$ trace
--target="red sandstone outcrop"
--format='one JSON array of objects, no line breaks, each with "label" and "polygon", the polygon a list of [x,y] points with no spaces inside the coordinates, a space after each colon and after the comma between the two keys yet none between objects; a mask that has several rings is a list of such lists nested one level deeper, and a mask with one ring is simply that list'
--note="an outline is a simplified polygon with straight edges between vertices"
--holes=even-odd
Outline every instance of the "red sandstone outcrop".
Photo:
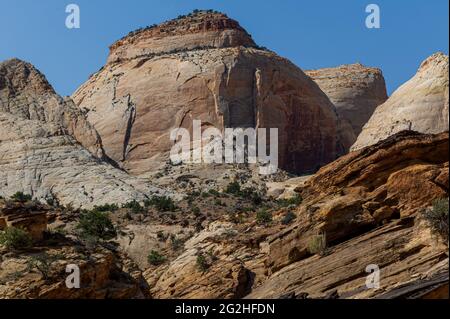
[{"label": "red sandstone outcrop", "polygon": [[78,106],[88,110],[87,116],[100,135],[107,155],[132,174],[143,174],[161,166],[168,158],[168,152],[173,144],[169,137],[171,129],[182,127],[190,129],[194,119],[201,120],[205,129],[213,126],[222,130],[226,127],[262,127],[279,129],[279,160],[281,168],[296,172],[312,171],[333,160],[345,150],[340,136],[341,128],[334,106],[316,84],[296,66],[272,52],[259,49],[248,34],[234,21],[221,14],[201,12],[190,17],[174,20],[156,27],[134,33],[113,45],[107,64],[75,92],[72,97]]}]

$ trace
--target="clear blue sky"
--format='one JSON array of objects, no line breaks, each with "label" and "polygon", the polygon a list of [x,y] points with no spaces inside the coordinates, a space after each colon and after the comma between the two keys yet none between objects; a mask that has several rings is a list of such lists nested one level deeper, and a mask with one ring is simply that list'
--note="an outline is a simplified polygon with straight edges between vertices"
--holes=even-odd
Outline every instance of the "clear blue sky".
[{"label": "clear blue sky", "polygon": [[[93,73],[105,63],[108,53],[108,46],[131,30],[167,20],[196,9],[214,9],[224,12],[241,23],[253,37],[259,45],[264,46],[291,60],[303,69],[326,67],[349,63],[360,62],[366,65],[380,67],[384,73],[390,93],[413,75],[422,60],[436,51],[442,51],[448,54],[449,20],[449,0],[317,0],[313,1],[285,0],[136,0],[119,1],[111,0],[0,0],[0,61],[13,57],[29,61],[41,70],[60,95],[69,95]],[[65,6],[71,3],[79,4],[81,11],[81,29],[70,30],[65,27]],[[366,29],[365,24],[365,6],[371,3],[377,3],[381,9],[381,29]]]}]

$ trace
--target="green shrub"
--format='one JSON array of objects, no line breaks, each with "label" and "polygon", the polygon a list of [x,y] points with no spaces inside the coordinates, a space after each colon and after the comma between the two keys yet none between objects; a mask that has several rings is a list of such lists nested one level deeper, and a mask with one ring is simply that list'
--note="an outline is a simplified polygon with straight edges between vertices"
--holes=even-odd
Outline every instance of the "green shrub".
[{"label": "green shrub", "polygon": [[286,213],[281,222],[282,222],[283,225],[287,225],[291,223],[292,221],[296,219],[296,215],[292,212],[290,211]]},{"label": "green shrub", "polygon": [[166,261],[166,258],[156,251],[152,250],[148,256],[148,259],[147,257],[149,264],[150,264],[154,266],[158,266],[162,264]]},{"label": "green shrub", "polygon": [[197,217],[201,215],[201,211],[199,207],[197,206],[193,206],[192,209],[193,214]]},{"label": "green shrub", "polygon": [[131,212],[135,214],[141,213],[145,210],[144,209],[136,200],[132,200],[134,201],[131,201],[122,205],[122,209],[123,208],[131,209]]},{"label": "green shrub", "polygon": [[95,206],[94,207],[93,211],[102,212],[114,212],[118,210],[119,208],[117,204],[103,204],[105,205]]},{"label": "green shrub", "polygon": [[31,200],[32,198],[32,196],[28,194],[24,194],[23,192],[16,192],[12,197],[11,195],[11,199],[14,200],[21,202],[26,202]]},{"label": "green shrub", "polygon": [[264,209],[259,211],[258,210],[256,217],[256,221],[257,219],[258,224],[270,224],[268,223],[272,222],[272,214],[268,211]]},{"label": "green shrub", "polygon": [[221,196],[220,192],[216,191],[218,190],[211,189],[208,191],[209,193],[210,194],[217,197]]},{"label": "green shrub", "polygon": [[432,204],[432,208],[425,210],[424,215],[425,218],[428,222],[435,233],[439,234],[443,237],[446,242],[449,238],[449,201],[448,197],[443,199],[435,200]]},{"label": "green shrub", "polygon": [[321,255],[325,253],[327,246],[326,239],[326,235],[325,233],[321,233],[313,236],[310,240],[307,248],[309,253],[312,254],[321,254]]},{"label": "green shrub", "polygon": [[210,268],[210,264],[208,263],[207,259],[204,254],[200,253],[198,253],[196,261],[197,267],[200,271],[205,272]]},{"label": "green shrub", "polygon": [[170,211],[174,211],[178,208],[177,207],[174,202],[170,197],[164,196],[160,197],[158,196],[154,196],[150,199],[145,201],[145,206],[148,207],[152,206],[156,208],[159,211],[165,211],[163,212]]},{"label": "green shrub", "polygon": [[287,207],[292,205],[297,206],[301,204],[302,202],[302,198],[301,196],[297,194],[296,196],[286,199],[280,199],[277,201],[280,207]]},{"label": "green shrub", "polygon": [[57,257],[53,256],[49,256],[48,254],[44,253],[40,254],[40,255],[32,257],[28,262],[28,270],[36,269],[43,276],[44,280],[48,280],[50,277],[51,267],[53,263],[57,260]]},{"label": "green shrub", "polygon": [[103,212],[93,211],[88,211],[81,214],[77,228],[80,232],[80,237],[87,239],[98,239],[109,240],[113,238],[117,235],[115,228],[107,213]]},{"label": "green shrub", "polygon": [[171,238],[171,242],[172,248],[173,250],[177,250],[183,247],[184,246],[184,242],[180,239],[176,237],[176,236],[172,234],[170,238]]},{"label": "green shrub", "polygon": [[234,181],[230,183],[229,183],[226,188],[225,191],[226,193],[236,195],[240,195],[241,193],[241,187],[239,183],[240,182]]},{"label": "green shrub", "polygon": [[29,233],[25,230],[13,227],[9,227],[4,230],[0,232],[0,245],[5,246],[8,250],[17,249],[21,249],[30,247],[32,243],[32,239]]}]

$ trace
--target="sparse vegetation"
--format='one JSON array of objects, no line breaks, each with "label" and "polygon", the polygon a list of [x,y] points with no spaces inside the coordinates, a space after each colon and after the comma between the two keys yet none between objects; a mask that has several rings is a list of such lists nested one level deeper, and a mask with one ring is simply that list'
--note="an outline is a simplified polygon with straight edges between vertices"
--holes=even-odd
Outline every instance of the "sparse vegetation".
[{"label": "sparse vegetation", "polygon": [[30,247],[32,243],[32,239],[29,233],[22,229],[14,227],[7,227],[6,229],[0,232],[0,245],[4,246],[5,248],[9,250],[22,249]]},{"label": "sparse vegetation", "polygon": [[136,214],[144,212],[144,208],[140,205],[140,203],[135,200],[131,201],[122,205],[122,209],[123,208],[131,209],[131,212],[134,214]]},{"label": "sparse vegetation", "polygon": [[173,250],[177,250],[181,249],[184,245],[184,242],[180,239],[176,237],[176,236],[172,234],[170,238],[171,238],[171,242],[172,248]]},{"label": "sparse vegetation", "polygon": [[307,248],[309,253],[312,254],[318,254],[323,255],[326,251],[327,246],[326,239],[326,235],[325,233],[321,233],[313,236],[310,240]]},{"label": "sparse vegetation", "polygon": [[33,256],[28,262],[28,268],[29,270],[36,269],[43,276],[44,280],[48,280],[50,278],[51,266],[56,260],[57,258],[54,256],[50,256],[45,253],[43,253],[36,256]]},{"label": "sparse vegetation", "polygon": [[148,207],[154,207],[159,211],[164,212],[169,211],[173,211],[177,210],[177,207],[174,202],[170,197],[164,196],[154,196],[150,199],[145,201],[145,206]]},{"label": "sparse vegetation", "polygon": [[80,233],[80,237],[84,239],[90,240],[96,239],[109,240],[117,236],[116,230],[114,226],[107,213],[103,212],[95,211],[88,211],[82,213],[79,220],[77,227]]},{"label": "sparse vegetation", "polygon": [[210,264],[208,262],[206,256],[202,253],[198,253],[196,261],[197,267],[201,272],[205,272],[210,268]]},{"label": "sparse vegetation", "polygon": [[290,211],[286,213],[281,222],[282,222],[283,225],[287,225],[291,223],[292,221],[296,219],[296,215],[292,212]]},{"label": "sparse vegetation", "polygon": [[114,212],[118,210],[119,208],[117,204],[103,204],[105,205],[95,206],[94,207],[93,211],[102,212]]},{"label": "sparse vegetation", "polygon": [[263,209],[259,211],[258,211],[256,215],[256,219],[259,225],[266,225],[272,222],[272,213],[266,210],[267,209]]},{"label": "sparse vegetation", "polygon": [[158,252],[154,250],[152,250],[148,256],[148,261],[150,265],[157,266],[162,265],[166,260],[166,258]]},{"label": "sparse vegetation", "polygon": [[447,243],[449,239],[449,201],[448,197],[443,199],[435,200],[432,205],[431,209],[424,210],[424,216],[430,225],[434,233],[440,234]]},{"label": "sparse vegetation", "polygon": [[230,183],[229,183],[226,188],[225,191],[226,193],[239,196],[241,193],[241,187],[239,183],[240,182],[234,181]]},{"label": "sparse vegetation", "polygon": [[160,242],[165,242],[167,240],[168,236],[169,235],[167,235],[162,231],[158,231],[157,233],[157,237]]},{"label": "sparse vegetation", "polygon": [[11,199],[17,201],[22,202],[26,202],[32,200],[32,196],[28,194],[24,194],[23,192],[16,192],[15,194],[11,196]]},{"label": "sparse vegetation", "polygon": [[287,207],[292,206],[290,205],[296,206],[300,205],[302,203],[302,199],[300,195],[297,194],[296,196],[290,198],[284,199],[280,199],[277,201],[279,206],[282,207]]}]

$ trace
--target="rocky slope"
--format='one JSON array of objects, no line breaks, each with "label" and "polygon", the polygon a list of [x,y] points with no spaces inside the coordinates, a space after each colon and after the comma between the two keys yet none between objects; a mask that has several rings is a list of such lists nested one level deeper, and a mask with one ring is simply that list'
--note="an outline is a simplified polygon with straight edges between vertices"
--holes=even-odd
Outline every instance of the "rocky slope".
[{"label": "rocky slope", "polygon": [[106,154],[131,174],[143,174],[160,167],[168,160],[168,152],[174,143],[169,138],[172,129],[181,127],[191,129],[193,120],[202,120],[203,128],[214,127],[222,130],[226,127],[259,127],[279,129],[279,160],[281,168],[295,172],[313,171],[320,166],[333,160],[344,151],[343,142],[339,136],[340,126],[334,106],[314,82],[293,64],[270,51],[258,49],[248,34],[234,21],[222,14],[202,12],[178,19],[155,27],[135,32],[111,46],[110,56],[106,65],[75,92],[72,97],[78,106],[88,110],[87,116],[101,136]]},{"label": "rocky slope", "polygon": [[55,93],[42,74],[29,64],[18,60],[10,60],[0,64],[0,196],[8,197],[20,191],[42,200],[56,200],[65,205],[72,205],[76,207],[90,207],[104,203],[115,202],[127,202],[132,199],[143,200],[149,195],[160,190],[146,182],[133,177],[103,161],[104,157],[101,140],[95,130],[87,121],[83,113],[68,99],[64,100]]},{"label": "rocky slope", "polygon": [[[10,250],[0,246],[0,299],[100,299],[111,298],[115,299],[144,298],[148,297],[148,289],[140,271],[132,261],[120,253],[99,246],[95,247],[89,247],[75,238],[71,238],[57,232],[47,232],[47,215],[56,213],[54,208],[31,202],[25,203],[21,202],[0,200],[0,231],[5,228],[1,221],[6,217],[7,220],[20,220],[20,223],[7,223],[6,227],[19,227],[33,234],[33,245],[19,249]],[[80,288],[70,289],[66,286],[66,278],[71,273],[66,273],[66,268],[69,264],[79,266],[80,274]]]},{"label": "rocky slope", "polygon": [[380,69],[368,67],[358,64],[343,65],[333,68],[326,68],[322,69],[305,71],[306,74],[312,78],[327,95],[335,106],[337,111],[340,116],[351,124],[355,137],[352,144],[355,142],[363,127],[367,123],[377,106],[383,104],[388,98],[386,90],[386,86],[384,78]]},{"label": "rocky slope", "polygon": [[[289,228],[268,238],[269,251],[266,263],[271,273],[270,278],[248,296],[258,298],[271,298],[285,295],[319,297],[330,296],[348,298],[382,297],[387,293],[393,293],[397,287],[406,287],[406,292],[414,292],[422,285],[429,288],[434,286],[425,284],[447,273],[447,277],[438,286],[448,283],[448,243],[432,233],[422,213],[434,200],[448,198],[448,132],[437,135],[423,135],[412,132],[403,132],[373,146],[360,151],[351,153],[324,167],[297,190],[305,198],[298,210],[296,223]],[[375,263],[381,270],[381,289],[365,289],[366,267]],[[311,242],[320,236],[327,248],[318,255],[311,253]]]},{"label": "rocky slope", "polygon": [[403,130],[412,130],[424,133],[438,133],[449,130],[449,85],[448,74],[449,63],[448,56],[441,53],[437,53],[424,60],[415,76],[395,91],[384,104],[378,106],[373,115],[363,129],[352,149],[356,150],[375,143]]}]

